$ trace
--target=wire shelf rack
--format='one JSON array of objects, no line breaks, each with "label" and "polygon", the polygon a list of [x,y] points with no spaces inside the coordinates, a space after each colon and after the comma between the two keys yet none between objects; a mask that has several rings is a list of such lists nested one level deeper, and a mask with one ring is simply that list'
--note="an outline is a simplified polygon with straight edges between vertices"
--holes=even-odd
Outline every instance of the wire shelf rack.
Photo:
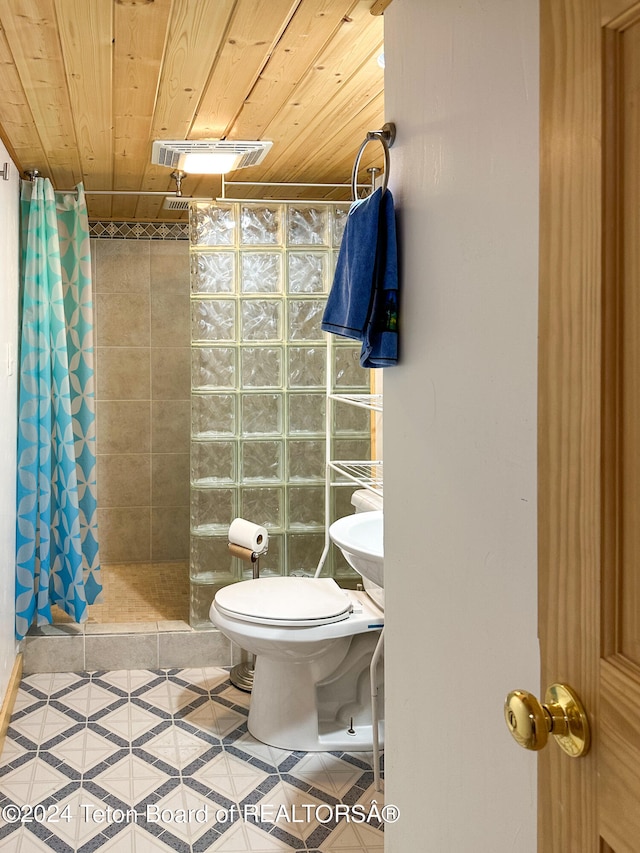
[{"label": "wire shelf rack", "polygon": [[350,405],[374,411],[383,412],[383,394],[346,393],[329,394],[330,399],[335,400],[340,400]]},{"label": "wire shelf rack", "polygon": [[362,462],[358,460],[342,460],[338,461],[329,461],[328,466],[337,475],[333,480],[333,485],[350,485],[354,484],[360,487],[365,488],[381,496],[383,495],[383,461],[377,461]]}]

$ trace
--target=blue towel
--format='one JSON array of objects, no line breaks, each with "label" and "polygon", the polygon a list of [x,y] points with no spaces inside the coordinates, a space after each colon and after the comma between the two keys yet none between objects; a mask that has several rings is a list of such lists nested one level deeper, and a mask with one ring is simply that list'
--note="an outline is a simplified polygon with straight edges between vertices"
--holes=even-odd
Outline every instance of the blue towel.
[{"label": "blue towel", "polygon": [[360,363],[364,367],[382,367],[397,364],[398,355],[397,309],[398,285],[397,250],[393,197],[388,189],[385,193],[379,188],[367,198],[354,202],[350,209],[341,245],[332,288],[328,298],[321,326],[324,331],[363,341]]},{"label": "blue towel", "polygon": [[360,359],[361,366],[367,368],[377,368],[395,365],[398,361],[398,290],[399,282],[394,204],[391,193],[388,189],[381,199],[372,302],[365,331]]}]

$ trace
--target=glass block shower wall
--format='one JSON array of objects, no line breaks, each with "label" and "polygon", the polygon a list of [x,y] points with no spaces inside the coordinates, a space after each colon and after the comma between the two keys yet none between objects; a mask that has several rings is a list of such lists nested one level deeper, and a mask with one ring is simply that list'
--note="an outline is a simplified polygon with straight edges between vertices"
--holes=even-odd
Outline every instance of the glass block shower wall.
[{"label": "glass block shower wall", "polygon": [[[261,559],[261,575],[314,574],[325,541],[325,422],[327,375],[327,341],[320,324],[349,206],[282,203],[193,204],[190,217],[192,384],[191,449],[191,545],[190,549],[191,623],[194,627],[209,625],[208,610],[219,587],[251,575],[248,566],[228,554],[228,525],[238,515],[269,528],[269,553]],[[332,454],[347,459],[370,458],[370,415],[363,410],[337,404],[332,425]],[[335,391],[369,391],[369,372],[359,367],[360,346],[338,338],[332,346],[331,386]],[[354,574],[333,548],[323,572],[347,582]],[[353,489],[331,488],[331,516],[350,513],[349,499]]]}]

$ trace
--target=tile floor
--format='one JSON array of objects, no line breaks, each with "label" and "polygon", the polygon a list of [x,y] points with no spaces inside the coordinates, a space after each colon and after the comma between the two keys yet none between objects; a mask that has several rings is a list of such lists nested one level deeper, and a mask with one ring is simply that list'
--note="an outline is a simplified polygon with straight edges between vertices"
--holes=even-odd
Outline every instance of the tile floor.
[{"label": "tile floor", "polygon": [[223,853],[271,853],[292,850],[307,853],[383,853],[383,831],[376,811],[382,804],[382,794],[374,792],[370,753],[293,753],[261,744],[248,734],[246,724],[249,695],[231,687],[225,668],[35,674],[26,676],[21,683],[0,763],[0,850],[15,853],[93,853],[150,853],[216,851]]},{"label": "tile floor", "polygon": [[[103,586],[103,603],[89,606],[89,622],[112,623],[163,620],[180,620],[189,621],[189,562],[182,562],[112,563],[102,564],[100,579]],[[54,622],[67,622],[72,620],[61,610],[55,607]],[[167,590],[171,590],[171,595],[167,595]]]}]

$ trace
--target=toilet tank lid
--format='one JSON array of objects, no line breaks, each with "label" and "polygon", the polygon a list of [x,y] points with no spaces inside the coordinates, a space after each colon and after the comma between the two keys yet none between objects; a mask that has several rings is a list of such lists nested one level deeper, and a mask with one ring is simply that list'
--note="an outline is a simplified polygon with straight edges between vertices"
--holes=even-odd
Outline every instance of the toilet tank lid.
[{"label": "toilet tank lid", "polygon": [[355,507],[356,511],[371,511],[383,509],[383,498],[379,495],[367,489],[359,489],[354,492],[351,497],[351,504]]}]

